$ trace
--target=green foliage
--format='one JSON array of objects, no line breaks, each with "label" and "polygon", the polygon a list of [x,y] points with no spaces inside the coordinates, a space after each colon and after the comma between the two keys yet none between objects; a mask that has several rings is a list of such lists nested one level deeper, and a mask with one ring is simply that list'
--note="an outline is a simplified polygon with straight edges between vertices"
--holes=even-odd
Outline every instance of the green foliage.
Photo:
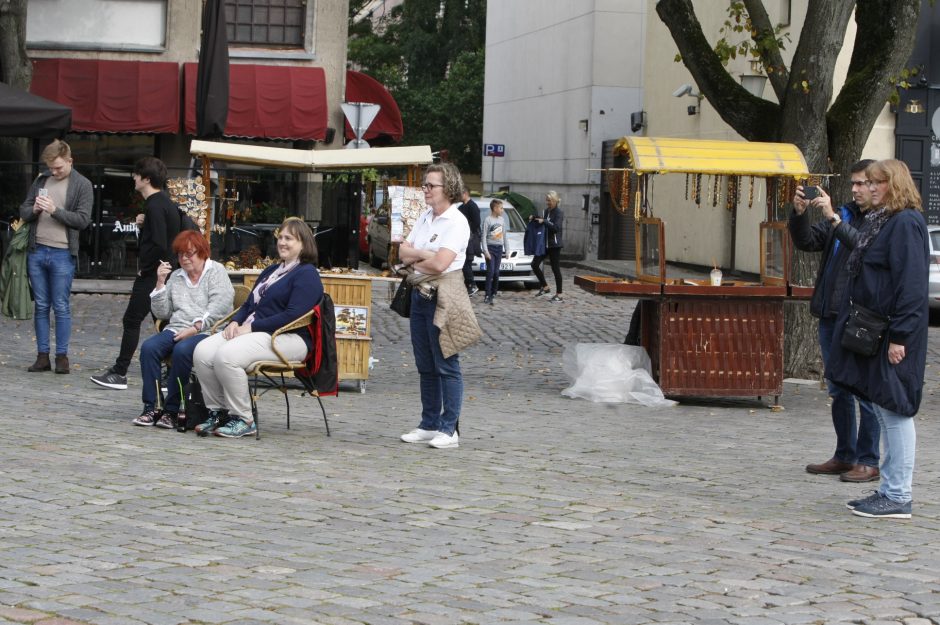
[{"label": "green foliage", "polygon": [[431,145],[433,151],[446,150],[451,160],[466,173],[479,173],[481,164],[482,112],[486,0],[406,0],[375,25],[368,18],[354,24],[352,19],[364,5],[364,0],[351,0],[348,52],[349,63],[380,82],[391,92],[401,110],[404,127],[403,145]]},{"label": "green foliage", "polygon": [[[714,49],[723,65],[739,56],[763,63],[762,59],[770,52],[778,52],[785,49],[785,44],[791,40],[789,33],[785,33],[781,36],[784,27],[778,24],[773,31],[767,30],[760,32],[754,27],[748,14],[743,2],[731,1],[727,10],[728,16],[719,32],[722,36],[716,43]],[[778,69],[771,66],[764,66],[765,71],[771,73]],[[729,37],[740,38],[737,42],[729,41]],[[682,59],[677,56],[677,61]]]},{"label": "green foliage", "polygon": [[282,222],[288,215],[288,211],[286,207],[279,206],[266,202],[260,202],[253,207],[250,214],[246,220],[250,223],[273,223],[277,224]]}]

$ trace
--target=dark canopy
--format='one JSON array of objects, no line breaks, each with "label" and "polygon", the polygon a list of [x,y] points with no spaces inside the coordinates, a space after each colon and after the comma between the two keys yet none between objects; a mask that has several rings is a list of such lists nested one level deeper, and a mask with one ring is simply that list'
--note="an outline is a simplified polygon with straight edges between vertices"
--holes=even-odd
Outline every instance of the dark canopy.
[{"label": "dark canopy", "polygon": [[32,138],[47,138],[56,136],[61,137],[71,128],[72,110],[66,106],[21,90],[0,82],[0,136]]}]

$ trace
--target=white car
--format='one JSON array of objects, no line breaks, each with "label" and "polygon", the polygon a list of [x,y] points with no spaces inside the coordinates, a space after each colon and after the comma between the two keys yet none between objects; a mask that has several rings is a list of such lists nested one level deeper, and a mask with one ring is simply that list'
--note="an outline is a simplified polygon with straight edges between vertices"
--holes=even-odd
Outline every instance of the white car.
[{"label": "white car", "polygon": [[929,300],[929,305],[932,310],[940,310],[940,226],[934,225],[928,227],[928,239],[930,251],[929,278],[928,290]]},{"label": "white car", "polygon": [[[509,231],[506,235],[505,249],[500,268],[500,283],[519,281],[536,285],[538,281],[532,270],[532,256],[525,254],[523,241],[526,228],[526,224],[515,207],[506,200],[502,200],[505,214],[509,221]],[[486,276],[486,262],[482,256],[476,255],[472,267],[476,281],[484,281]],[[495,198],[487,197],[472,198],[479,207],[481,215],[481,225],[490,213],[490,202]],[[485,246],[485,240],[480,243]]]}]

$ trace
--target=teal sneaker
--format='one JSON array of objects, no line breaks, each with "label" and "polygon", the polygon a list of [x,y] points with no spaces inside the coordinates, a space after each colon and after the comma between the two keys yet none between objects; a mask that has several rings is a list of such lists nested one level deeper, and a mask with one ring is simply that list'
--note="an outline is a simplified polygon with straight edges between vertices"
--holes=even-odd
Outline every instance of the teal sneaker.
[{"label": "teal sneaker", "polygon": [[234,417],[226,424],[215,429],[213,434],[220,437],[235,438],[256,434],[257,430],[254,421],[247,423],[239,417]]},{"label": "teal sneaker", "polygon": [[195,432],[200,436],[207,436],[223,424],[228,421],[228,415],[226,411],[222,410],[213,410],[209,412],[208,419],[194,428]]}]

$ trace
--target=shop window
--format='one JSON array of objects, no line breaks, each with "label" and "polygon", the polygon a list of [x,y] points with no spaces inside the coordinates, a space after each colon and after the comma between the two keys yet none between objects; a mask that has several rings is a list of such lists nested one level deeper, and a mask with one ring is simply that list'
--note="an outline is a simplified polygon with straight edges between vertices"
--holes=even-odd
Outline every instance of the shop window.
[{"label": "shop window", "polygon": [[54,0],[29,0],[28,5],[26,32],[28,48],[57,49],[139,51],[162,52],[166,46],[167,18],[167,0]]},{"label": "shop window", "polygon": [[305,33],[304,27],[307,21],[308,3],[312,5],[312,0],[226,0],[225,5],[228,41],[230,45],[284,48],[303,48]]}]

